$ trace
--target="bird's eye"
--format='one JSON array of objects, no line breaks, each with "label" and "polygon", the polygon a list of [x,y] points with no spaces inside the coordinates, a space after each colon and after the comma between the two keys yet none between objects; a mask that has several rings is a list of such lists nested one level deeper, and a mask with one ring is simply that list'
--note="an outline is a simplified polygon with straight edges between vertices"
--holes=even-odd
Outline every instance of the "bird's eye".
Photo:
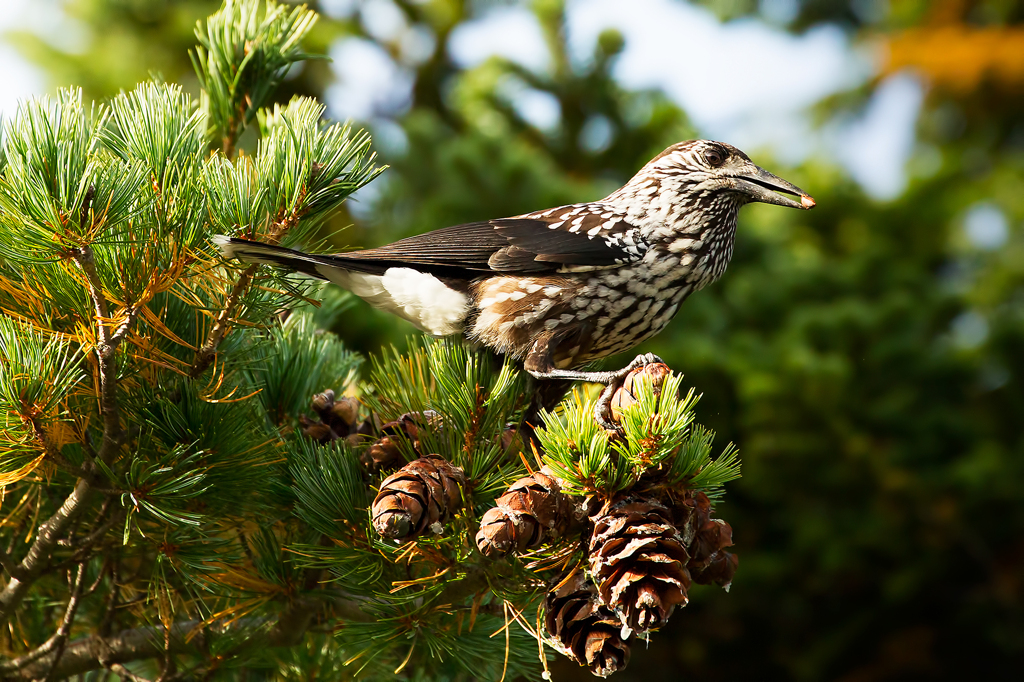
[{"label": "bird's eye", "polygon": [[725,160],[725,156],[723,152],[717,149],[710,149],[704,153],[704,157],[708,164],[714,167],[721,166]]}]

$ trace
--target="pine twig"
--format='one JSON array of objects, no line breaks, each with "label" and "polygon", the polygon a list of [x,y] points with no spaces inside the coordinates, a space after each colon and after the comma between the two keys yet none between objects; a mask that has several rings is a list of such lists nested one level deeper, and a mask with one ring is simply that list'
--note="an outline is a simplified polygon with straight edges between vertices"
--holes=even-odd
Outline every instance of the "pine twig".
[{"label": "pine twig", "polygon": [[[231,320],[240,301],[247,291],[258,268],[258,263],[247,267],[241,274],[225,300],[222,308],[218,314],[211,329],[207,340],[197,353],[189,373],[192,378],[198,377],[212,364],[219,346],[231,328]],[[297,223],[302,214],[302,210],[297,210],[275,222],[265,239],[266,243],[275,245],[282,239],[289,229]]]},{"label": "pine twig", "polygon": [[79,566],[72,592],[62,621],[57,631],[48,640],[31,652],[13,660],[0,663],[0,673],[13,672],[25,667],[46,655],[55,652],[52,657],[53,663],[46,679],[52,679],[52,673],[59,662],[83,592],[85,563],[81,562]]},{"label": "pine twig", "polygon": [[100,638],[105,638],[109,636],[114,615],[117,608],[120,597],[120,552],[115,548],[110,568],[110,576],[111,588],[108,595],[103,616],[96,630],[97,633]]},{"label": "pine twig", "polygon": [[230,329],[230,320],[241,298],[248,289],[250,283],[259,265],[251,265],[242,272],[225,301],[224,305],[218,314],[207,340],[197,354],[189,373],[194,378],[202,374],[210,365],[215,357],[218,346]]},{"label": "pine twig", "polygon": [[120,445],[121,431],[119,408],[116,392],[117,385],[116,372],[116,349],[124,334],[114,339],[108,326],[109,309],[96,268],[95,259],[91,246],[85,244],[74,254],[74,259],[85,275],[87,291],[93,301],[96,315],[97,337],[96,354],[100,368],[100,406],[104,424],[102,442],[98,455],[103,462],[109,462]]},{"label": "pine twig", "polygon": [[73,521],[81,514],[89,500],[91,491],[89,479],[82,478],[62,505],[40,528],[34,541],[25,557],[18,567],[18,577],[13,576],[0,594],[0,622],[6,622],[23,599],[34,582],[44,573],[52,551]]},{"label": "pine twig", "polygon": [[84,585],[85,569],[85,561],[79,564],[75,581],[64,618],[55,636],[56,640],[52,666],[44,681],[51,682],[55,679],[54,674],[64,652],[68,635],[76,613]]},{"label": "pine twig", "polygon": [[0,547],[0,565],[12,578],[19,578],[21,574],[19,566],[14,562],[6,550]]},{"label": "pine twig", "polygon": [[114,673],[124,679],[134,682],[151,682],[146,678],[133,673],[120,663],[107,663],[104,667],[109,671]]},{"label": "pine twig", "polygon": [[[57,679],[101,668],[114,670],[113,666],[132,661],[199,652],[209,649],[211,635],[228,635],[239,630],[250,633],[249,637],[232,650],[220,653],[225,656],[236,656],[245,652],[268,647],[290,647],[299,644],[318,616],[329,613],[340,621],[355,622],[369,622],[374,620],[373,614],[365,610],[364,602],[331,590],[318,590],[313,593],[293,600],[274,618],[244,618],[224,627],[210,626],[199,619],[174,623],[168,632],[162,625],[125,630],[115,635],[104,637],[102,625],[98,634],[69,643],[60,661],[55,663],[53,655],[44,656],[31,662],[9,675],[8,679],[35,679],[53,669]],[[487,588],[495,576],[492,566],[487,569],[477,568],[464,578],[451,584],[432,601],[455,604]],[[117,566],[116,561],[111,568],[115,592]],[[112,611],[113,599],[108,606],[108,615]]]}]

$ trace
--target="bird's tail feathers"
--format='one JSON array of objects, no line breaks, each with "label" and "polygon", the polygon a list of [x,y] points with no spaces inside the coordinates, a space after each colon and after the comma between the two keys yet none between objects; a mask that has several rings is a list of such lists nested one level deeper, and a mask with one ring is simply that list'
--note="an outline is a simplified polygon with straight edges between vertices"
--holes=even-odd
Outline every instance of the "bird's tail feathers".
[{"label": "bird's tail feathers", "polygon": [[308,254],[284,247],[223,235],[215,235],[212,239],[226,259],[234,258],[244,262],[268,264],[288,269],[322,279],[326,279],[317,266],[324,266],[346,268],[349,264],[342,258],[336,256]]}]

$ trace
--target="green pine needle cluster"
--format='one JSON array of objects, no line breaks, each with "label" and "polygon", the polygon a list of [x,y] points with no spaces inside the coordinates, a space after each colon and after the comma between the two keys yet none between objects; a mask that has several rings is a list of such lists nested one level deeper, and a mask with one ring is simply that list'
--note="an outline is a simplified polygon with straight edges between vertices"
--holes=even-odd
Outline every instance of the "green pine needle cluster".
[{"label": "green pine needle cluster", "polygon": [[289,7],[267,0],[262,9],[259,0],[226,0],[221,10],[196,26],[195,33],[199,43],[191,57],[203,91],[202,109],[206,114],[209,132],[223,141],[225,152],[230,153],[242,132],[260,113],[292,65],[311,59],[324,58],[319,55],[307,54],[301,50],[301,40],[313,27],[319,16],[304,6]]},{"label": "green pine needle cluster", "polygon": [[712,457],[713,433],[694,422],[694,410],[699,398],[691,388],[684,396],[681,391],[682,375],[672,373],[666,378],[660,391],[654,391],[649,376],[639,375],[635,385],[636,403],[622,411],[620,436],[613,437],[593,420],[594,402],[577,391],[563,403],[559,414],[542,413],[545,428],[536,432],[544,450],[543,462],[565,483],[564,491],[575,495],[598,496],[608,501],[634,486],[644,478],[657,478],[658,484],[667,487],[705,492],[712,500],[720,497],[725,483],[741,476],[737,449],[730,443],[716,458]]}]

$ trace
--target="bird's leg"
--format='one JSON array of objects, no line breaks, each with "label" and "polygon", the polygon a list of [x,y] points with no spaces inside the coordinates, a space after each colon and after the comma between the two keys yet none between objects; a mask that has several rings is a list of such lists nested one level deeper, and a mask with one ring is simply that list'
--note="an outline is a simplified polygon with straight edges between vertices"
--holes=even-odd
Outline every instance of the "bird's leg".
[{"label": "bird's leg", "polygon": [[626,376],[635,369],[644,365],[664,362],[657,356],[649,353],[638,356],[623,369],[615,371],[588,372],[586,371],[559,369],[554,366],[552,355],[553,348],[552,337],[544,336],[535,342],[524,362],[524,369],[535,378],[545,380],[570,380],[606,384],[595,406],[594,413],[595,420],[604,428],[614,430],[618,427],[607,419],[606,415],[613,394],[621,385]]}]

